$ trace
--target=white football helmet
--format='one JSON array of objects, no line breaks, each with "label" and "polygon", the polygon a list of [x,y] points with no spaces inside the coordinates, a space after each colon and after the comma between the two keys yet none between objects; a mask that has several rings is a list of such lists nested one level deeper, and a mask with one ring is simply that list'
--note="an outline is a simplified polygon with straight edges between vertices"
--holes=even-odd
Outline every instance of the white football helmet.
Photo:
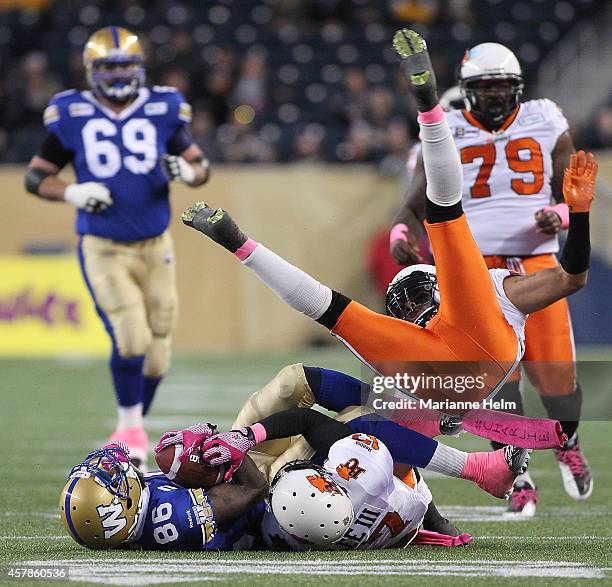
[{"label": "white football helmet", "polygon": [[354,515],[352,504],[345,489],[334,482],[326,470],[308,461],[292,461],[279,470],[271,483],[270,503],[273,514],[281,527],[298,541],[310,545],[315,549],[330,549],[334,543],[341,539],[353,521]]},{"label": "white football helmet", "polygon": [[465,100],[466,109],[472,113],[477,119],[492,130],[496,130],[518,105],[524,86],[521,67],[518,60],[512,51],[503,45],[496,43],[482,43],[466,51],[460,66],[459,77],[459,84]]},{"label": "white football helmet", "polygon": [[386,308],[387,314],[424,327],[439,310],[440,298],[437,281],[436,267],[428,264],[416,264],[400,270],[394,277],[388,286],[386,300]]}]

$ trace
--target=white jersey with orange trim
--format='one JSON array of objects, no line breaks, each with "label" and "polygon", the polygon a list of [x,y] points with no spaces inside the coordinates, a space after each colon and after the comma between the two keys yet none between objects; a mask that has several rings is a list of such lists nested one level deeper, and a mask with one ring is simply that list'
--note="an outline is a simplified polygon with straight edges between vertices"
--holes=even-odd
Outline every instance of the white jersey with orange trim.
[{"label": "white jersey with orange trim", "polygon": [[498,131],[490,132],[480,125],[468,111],[447,111],[446,117],[452,132],[463,166],[463,207],[476,242],[484,255],[526,256],[557,252],[559,248],[557,236],[537,232],[534,213],[551,204],[552,152],[560,135],[569,129],[567,121],[555,103],[546,98],[523,102]]},{"label": "white jersey with orange trim", "polygon": [[[324,467],[332,476],[335,482],[346,489],[353,506],[354,516],[353,522],[341,539],[332,546],[336,550],[363,550],[404,547],[412,541],[419,529],[432,497],[428,487],[422,479],[417,480],[413,472],[413,488],[393,475],[393,459],[387,447],[376,437],[357,432],[334,443],[330,449]],[[273,547],[281,544],[295,551],[305,551],[310,549],[308,545],[298,541],[281,528],[268,507],[262,523],[262,534],[266,542]]]}]

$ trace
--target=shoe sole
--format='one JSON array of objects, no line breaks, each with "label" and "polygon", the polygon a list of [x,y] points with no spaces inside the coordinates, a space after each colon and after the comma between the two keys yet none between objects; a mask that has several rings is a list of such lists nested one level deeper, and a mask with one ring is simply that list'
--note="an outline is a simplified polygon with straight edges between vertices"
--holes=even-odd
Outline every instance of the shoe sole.
[{"label": "shoe sole", "polygon": [[401,29],[396,32],[393,39],[393,46],[398,55],[403,59],[412,58],[409,69],[413,71],[410,74],[410,80],[413,85],[418,86],[424,86],[432,76],[431,65],[427,51],[427,46],[425,40],[417,33],[409,29]]},{"label": "shoe sole", "polygon": [[401,29],[396,32],[393,38],[393,47],[401,58],[406,58],[416,54],[421,53],[426,50],[426,43],[418,33],[409,29]]},{"label": "shoe sole", "polygon": [[594,483],[592,478],[590,484],[588,491],[584,494],[580,494],[577,488],[577,486],[572,473],[568,466],[562,463],[558,463],[560,470],[565,491],[574,501],[583,501],[589,498],[593,491]]}]

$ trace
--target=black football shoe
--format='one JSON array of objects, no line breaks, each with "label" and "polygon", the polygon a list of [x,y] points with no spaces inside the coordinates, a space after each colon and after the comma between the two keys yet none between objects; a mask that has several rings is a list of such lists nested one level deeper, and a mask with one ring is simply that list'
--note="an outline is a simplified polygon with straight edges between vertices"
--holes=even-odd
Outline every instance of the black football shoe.
[{"label": "black football shoe", "polygon": [[220,208],[215,210],[209,207],[205,202],[200,201],[195,203],[183,212],[181,216],[183,223],[201,232],[234,254],[246,241],[248,237],[243,233],[227,211]]},{"label": "black football shoe", "polygon": [[437,85],[435,75],[428,52],[425,40],[415,31],[408,29],[401,29],[396,32],[393,39],[393,47],[402,60],[402,67],[410,84],[419,112],[426,112],[434,108],[440,102],[437,93]]}]

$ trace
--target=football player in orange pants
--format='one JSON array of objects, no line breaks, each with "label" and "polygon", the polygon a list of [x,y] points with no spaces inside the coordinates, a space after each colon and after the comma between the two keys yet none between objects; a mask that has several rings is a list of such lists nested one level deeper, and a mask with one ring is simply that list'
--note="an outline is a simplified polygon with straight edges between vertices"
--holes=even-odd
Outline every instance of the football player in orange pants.
[{"label": "football player in orange pants", "polygon": [[[183,222],[201,232],[233,253],[290,306],[323,324],[367,364],[386,374],[405,372],[406,362],[451,362],[462,373],[473,370],[475,364],[485,364],[489,370],[485,386],[471,392],[470,401],[480,401],[494,394],[511,373],[523,354],[524,325],[527,315],[573,293],[585,285],[589,259],[589,211],[598,166],[592,156],[581,153],[574,157],[566,174],[565,193],[570,209],[570,227],[561,265],[526,277],[512,274],[508,269],[488,270],[472,236],[461,207],[462,179],[461,165],[450,131],[438,102],[435,79],[424,40],[414,31],[399,31],[394,41],[410,79],[419,110],[424,162],[427,179],[427,230],[437,264],[435,268],[425,266],[421,272],[428,284],[420,293],[431,295],[408,300],[405,317],[411,319],[416,308],[433,308],[426,323],[414,324],[408,321],[378,314],[324,285],[244,234],[225,210],[213,210],[201,201],[182,213]],[[444,399],[444,394],[438,390],[435,398]],[[397,370],[397,361],[404,367]]]},{"label": "football player in orange pants", "polygon": [[[548,99],[536,99],[519,102],[524,87],[520,64],[513,52],[499,43],[483,43],[467,51],[460,65],[459,82],[465,101],[465,110],[461,107],[446,114],[463,167],[463,205],[476,241],[488,267],[510,269],[526,275],[557,266],[555,254],[559,249],[557,233],[569,225],[569,210],[563,198],[562,182],[565,168],[574,149],[568,123],[558,106]],[[525,329],[526,339],[522,368],[539,393],[550,418],[559,419],[569,440],[554,452],[560,467],[566,492],[574,499],[588,499],[593,487],[590,469],[583,455],[576,432],[579,423],[582,395],[575,371],[575,353],[569,309],[566,300],[560,300],[530,316]],[[421,233],[420,221],[424,219],[426,181],[422,161],[415,157],[416,163],[411,184],[395,217],[390,242],[392,255],[399,264],[421,263],[421,255],[414,245]],[[538,498],[537,488],[527,472],[517,480],[507,513],[513,516],[530,517],[534,515]],[[523,414],[519,369],[517,369],[497,396],[516,406],[511,412]]]}]

